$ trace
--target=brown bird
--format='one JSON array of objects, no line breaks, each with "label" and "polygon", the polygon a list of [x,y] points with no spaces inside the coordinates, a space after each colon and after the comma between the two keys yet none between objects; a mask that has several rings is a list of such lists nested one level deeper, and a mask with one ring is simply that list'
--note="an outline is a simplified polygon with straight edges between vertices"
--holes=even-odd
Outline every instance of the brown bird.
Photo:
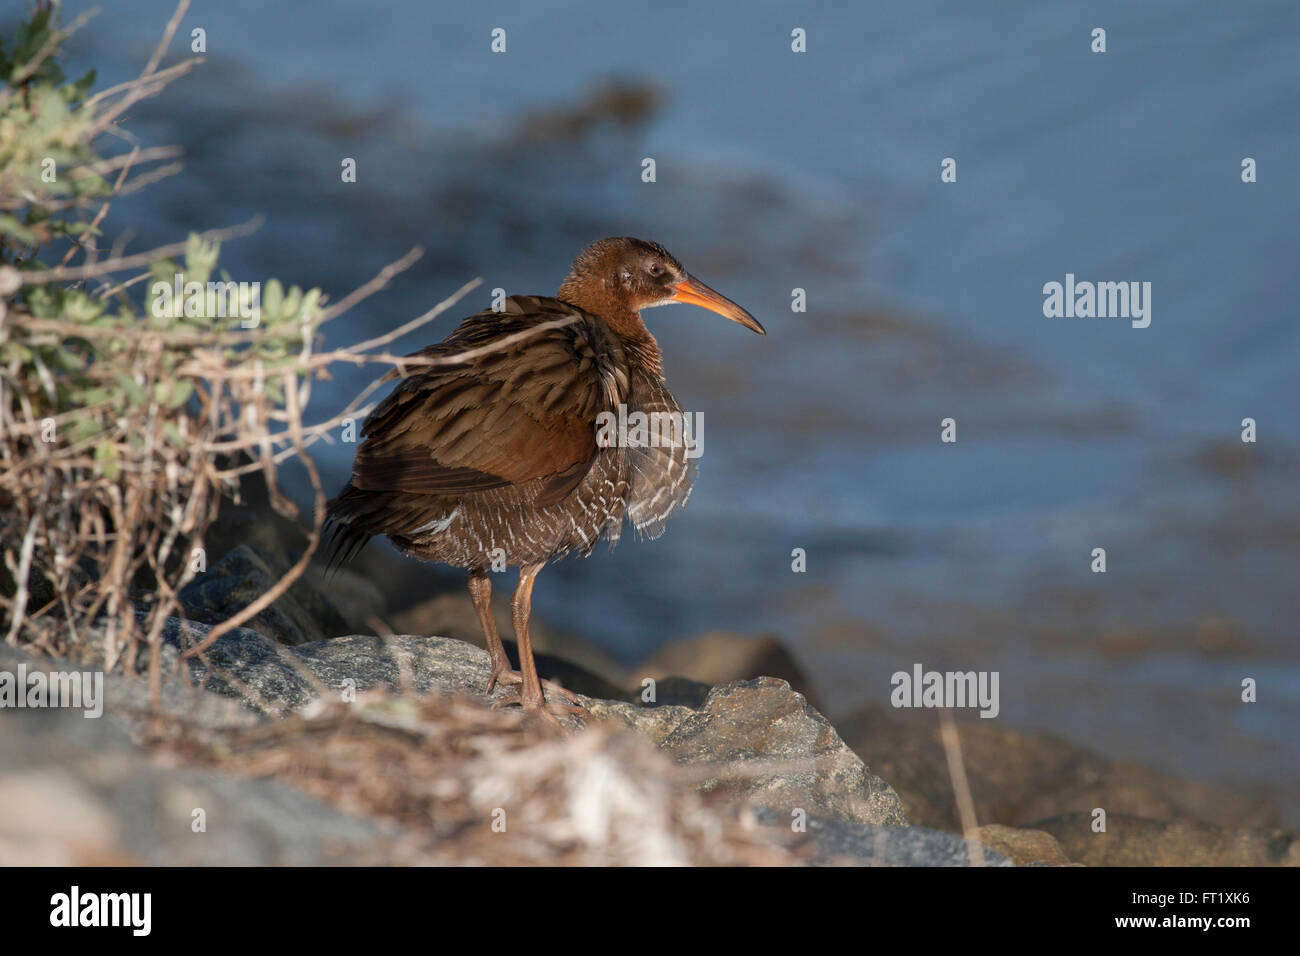
[{"label": "brown bird", "polygon": [[[487,692],[499,682],[522,684],[516,702],[529,711],[549,712],[532,653],[528,630],[533,582],[545,563],[574,551],[588,555],[602,535],[616,545],[625,519],[645,538],[661,535],[666,520],[688,502],[696,468],[684,441],[608,440],[600,425],[623,413],[683,413],[665,384],[660,349],[641,318],[640,310],[675,303],[697,304],[764,335],[763,326],[745,310],[692,277],[672,255],[656,243],[626,237],[601,239],[580,252],[555,298],[523,295],[506,298],[502,309],[468,316],[445,341],[412,354],[422,362],[388,374],[402,381],[366,420],[349,483],[327,506],[332,564],[351,559],[372,536],[387,535],[404,554],[468,569],[470,590],[493,664]],[[511,608],[522,673],[512,671],[491,614],[489,569],[521,568]],[[569,705],[550,703],[553,711],[582,710]]]}]

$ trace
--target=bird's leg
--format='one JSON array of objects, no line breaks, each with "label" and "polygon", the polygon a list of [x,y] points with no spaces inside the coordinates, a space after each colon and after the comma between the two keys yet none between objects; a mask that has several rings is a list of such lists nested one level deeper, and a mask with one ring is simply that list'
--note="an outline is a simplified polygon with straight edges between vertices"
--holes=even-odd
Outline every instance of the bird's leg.
[{"label": "bird's leg", "polygon": [[515,675],[502,644],[491,608],[491,582],[487,572],[481,569],[471,571],[469,582],[469,591],[483,630],[491,660],[492,670],[485,693],[490,694],[499,681],[514,682],[509,679]]},{"label": "bird's leg", "polygon": [[[497,684],[510,685],[520,685],[524,681],[521,673],[513,669],[503,646],[491,608],[491,582],[486,570],[473,570],[470,575],[469,586],[470,594],[482,628],[491,660],[492,670],[485,693],[490,695]],[[554,697],[559,697],[571,704],[576,704],[576,700],[560,686],[550,681],[541,680],[542,687]],[[522,703],[517,697],[501,701],[505,704]]]},{"label": "bird's leg", "polygon": [[535,578],[543,565],[538,564],[521,567],[519,581],[512,602],[512,613],[523,681],[520,693],[521,702],[525,710],[533,710],[543,707],[545,702],[531,646],[529,631],[529,621],[531,614],[531,594]]},{"label": "bird's leg", "polygon": [[519,704],[527,711],[540,713],[557,724],[555,713],[571,713],[591,717],[590,713],[578,704],[561,688],[546,682],[552,689],[553,695],[568,699],[571,703],[565,704],[546,701],[531,647],[529,624],[531,613],[531,593],[536,576],[545,562],[521,567],[519,582],[512,601],[512,614],[521,667],[521,687],[517,697],[499,701],[498,705]]}]

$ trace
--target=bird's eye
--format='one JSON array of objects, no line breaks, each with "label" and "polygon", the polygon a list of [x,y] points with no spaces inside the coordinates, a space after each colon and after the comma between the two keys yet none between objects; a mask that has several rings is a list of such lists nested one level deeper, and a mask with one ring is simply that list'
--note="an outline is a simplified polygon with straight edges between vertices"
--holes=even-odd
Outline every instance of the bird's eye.
[{"label": "bird's eye", "polygon": [[658,263],[652,263],[649,267],[649,271],[651,275],[657,277],[663,274],[663,267]]}]

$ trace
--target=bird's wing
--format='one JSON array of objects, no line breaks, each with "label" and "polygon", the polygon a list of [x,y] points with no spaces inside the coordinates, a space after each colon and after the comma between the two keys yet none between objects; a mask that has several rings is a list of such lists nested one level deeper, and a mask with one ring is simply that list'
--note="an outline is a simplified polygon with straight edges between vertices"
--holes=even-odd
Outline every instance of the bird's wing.
[{"label": "bird's wing", "polygon": [[551,298],[520,296],[507,299],[503,312],[486,311],[467,318],[447,340],[411,356],[437,361],[435,365],[410,367],[400,385],[367,419],[353,469],[352,484],[363,490],[457,496],[548,477],[537,503],[554,504],[579,484],[597,455],[596,416],[625,400],[629,381],[620,343],[600,320],[573,306]]}]

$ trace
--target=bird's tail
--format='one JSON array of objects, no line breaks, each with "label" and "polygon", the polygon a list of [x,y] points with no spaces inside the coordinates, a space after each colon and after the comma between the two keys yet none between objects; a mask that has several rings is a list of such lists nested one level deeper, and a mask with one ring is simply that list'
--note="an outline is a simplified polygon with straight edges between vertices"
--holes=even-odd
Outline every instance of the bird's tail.
[{"label": "bird's tail", "polygon": [[374,535],[352,524],[356,489],[349,483],[338,496],[327,503],[327,515],[322,534],[322,550],[327,559],[326,576],[333,575],[345,564],[354,559]]}]

